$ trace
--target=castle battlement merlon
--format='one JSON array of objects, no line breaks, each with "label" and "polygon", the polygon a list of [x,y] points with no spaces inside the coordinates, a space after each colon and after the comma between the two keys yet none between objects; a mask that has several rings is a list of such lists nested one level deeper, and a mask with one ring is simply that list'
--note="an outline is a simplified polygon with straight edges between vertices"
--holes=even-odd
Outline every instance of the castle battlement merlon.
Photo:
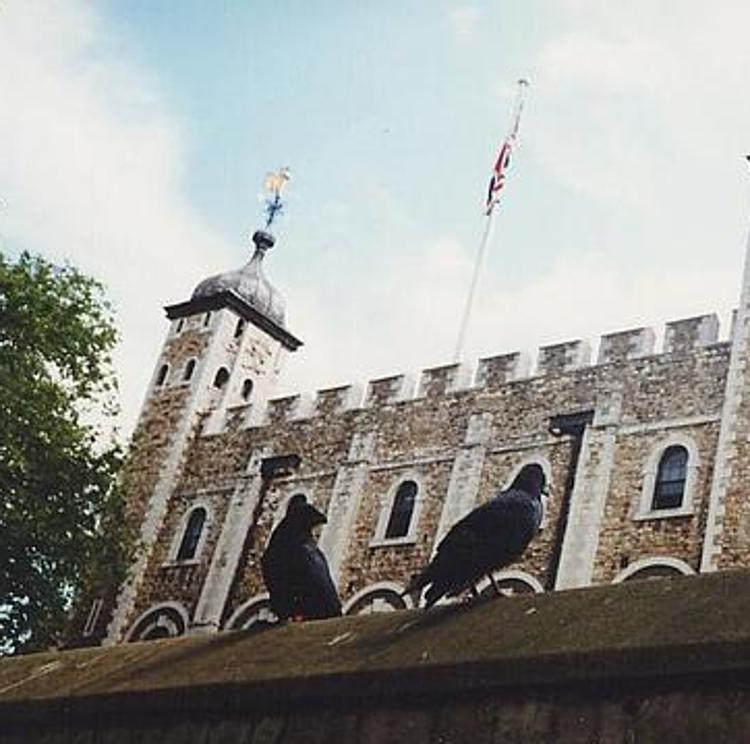
[{"label": "castle battlement merlon", "polygon": [[[244,426],[253,428],[342,414],[348,411],[374,409],[393,404],[435,398],[463,391],[481,390],[494,393],[507,385],[533,379],[558,376],[636,360],[688,354],[719,343],[719,320],[715,313],[666,322],[662,348],[656,349],[656,333],[652,327],[640,327],[601,335],[596,361],[592,362],[591,346],[588,341],[579,339],[539,347],[536,365],[532,368],[528,353],[516,352],[481,358],[475,365],[456,363],[425,368],[418,375],[402,374],[376,378],[363,385],[359,383],[324,388],[316,391],[293,394],[251,404],[245,414]],[[221,433],[212,428],[203,434]]]}]

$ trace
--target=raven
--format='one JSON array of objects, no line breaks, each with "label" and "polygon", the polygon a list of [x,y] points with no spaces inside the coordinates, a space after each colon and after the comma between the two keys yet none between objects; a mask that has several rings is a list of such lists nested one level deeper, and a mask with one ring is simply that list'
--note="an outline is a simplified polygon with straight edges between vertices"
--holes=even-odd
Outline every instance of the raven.
[{"label": "raven", "polygon": [[295,619],[319,619],[341,615],[341,604],[330,574],[326,558],[318,547],[312,534],[312,528],[327,521],[325,516],[308,502],[304,494],[297,494],[290,499],[285,516],[272,534],[267,548],[261,559],[262,575],[269,592],[271,608],[280,620]]},{"label": "raven", "polygon": [[430,585],[425,596],[426,606],[430,607],[443,596],[455,596],[465,589],[474,586],[481,577],[487,575],[497,591],[491,572],[507,565],[519,558],[539,529],[543,512],[541,493],[546,492],[545,475],[540,465],[533,464],[524,467],[507,490],[501,492],[488,502],[476,508],[454,525],[439,544],[432,560],[411,582],[404,593],[408,594]]}]

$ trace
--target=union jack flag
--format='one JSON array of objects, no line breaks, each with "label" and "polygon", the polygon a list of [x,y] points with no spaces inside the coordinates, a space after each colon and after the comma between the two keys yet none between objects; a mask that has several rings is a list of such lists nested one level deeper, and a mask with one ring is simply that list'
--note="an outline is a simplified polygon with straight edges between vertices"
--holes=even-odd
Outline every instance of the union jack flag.
[{"label": "union jack flag", "polygon": [[499,200],[500,193],[505,183],[506,171],[509,167],[512,150],[515,145],[519,128],[521,115],[523,108],[523,93],[529,82],[523,79],[518,81],[519,88],[511,128],[499,150],[492,172],[488,188],[485,206],[485,214],[489,216]]},{"label": "union jack flag", "polygon": [[515,138],[512,134],[503,143],[498,154],[489,183],[485,208],[485,214],[489,216],[499,200],[499,196],[504,184],[506,176],[505,173],[510,163],[510,158]]}]

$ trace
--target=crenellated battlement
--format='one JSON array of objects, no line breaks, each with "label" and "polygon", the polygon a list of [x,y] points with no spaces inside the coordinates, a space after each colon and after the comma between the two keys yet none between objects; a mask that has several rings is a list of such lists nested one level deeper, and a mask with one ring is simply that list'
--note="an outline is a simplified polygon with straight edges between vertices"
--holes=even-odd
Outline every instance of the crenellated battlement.
[{"label": "crenellated battlement", "polygon": [[295,394],[269,400],[263,411],[254,406],[246,419],[246,426],[271,425],[316,417],[338,415],[350,410],[371,409],[402,402],[434,398],[465,390],[481,390],[492,392],[512,383],[533,378],[549,377],[570,373],[581,369],[598,367],[658,356],[682,356],[717,343],[719,339],[719,319],[715,313],[672,321],[665,323],[662,348],[656,349],[656,333],[652,327],[642,327],[605,334],[599,340],[596,362],[592,363],[592,349],[588,341],[578,339],[539,347],[534,367],[526,353],[514,352],[479,359],[476,366],[456,363],[422,369],[417,379],[414,375],[402,374],[373,379],[365,384],[344,385],[321,389],[314,393]]}]

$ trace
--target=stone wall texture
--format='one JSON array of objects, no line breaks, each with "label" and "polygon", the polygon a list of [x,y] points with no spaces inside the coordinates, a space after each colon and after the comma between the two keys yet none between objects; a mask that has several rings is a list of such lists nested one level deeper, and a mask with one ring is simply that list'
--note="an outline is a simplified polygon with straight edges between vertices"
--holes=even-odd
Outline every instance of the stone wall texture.
[{"label": "stone wall texture", "polygon": [[[259,569],[259,559],[290,495],[301,492],[330,518],[322,538],[344,604],[357,597],[357,612],[368,607],[361,594],[388,585],[396,594],[431,557],[439,539],[455,520],[505,487],[524,464],[540,462],[553,486],[541,531],[520,562],[498,576],[504,590],[527,591],[601,584],[658,573],[700,572],[732,344],[717,340],[718,322],[712,314],[669,323],[662,348],[655,349],[653,330],[642,328],[605,335],[593,365],[588,344],[574,341],[544,347],[531,373],[521,354],[505,354],[481,360],[474,377],[461,364],[426,369],[417,384],[401,374],[372,381],[363,389],[350,385],[318,391],[315,397],[295,396],[268,400],[259,394],[239,405],[230,395],[211,392],[212,369],[191,386],[172,380],[147,396],[127,477],[133,513],[142,517],[185,411],[202,395],[195,429],[186,440],[165,512],[147,558],[128,622],[169,603],[180,605],[188,628],[209,576],[230,576],[220,622],[225,623],[244,605],[261,599],[265,591]],[[278,367],[256,359],[262,339],[258,328],[248,327],[249,340],[233,337],[234,318],[224,309],[206,326],[200,317],[188,318],[178,334],[173,325],[162,355],[177,373],[191,357],[206,365],[205,355],[214,353],[240,375],[256,375],[255,390],[269,389]],[[688,485],[681,509],[659,513],[649,509],[657,458],[670,443],[684,445],[690,453]],[[419,487],[413,525],[406,537],[388,540],[381,534],[398,484],[413,479]],[[215,549],[227,524],[228,503],[246,493],[249,522],[235,565]],[[210,515],[196,558],[179,562],[175,552],[191,508],[207,507]],[[750,524],[734,488],[729,495],[732,511],[723,518],[732,545],[742,545]],[[298,467],[263,481],[251,462],[289,454],[300,458]],[[551,430],[552,417],[588,413],[584,439]],[[750,565],[744,549],[731,547],[723,553],[726,566]],[[227,341],[212,343],[212,333],[228,332]]]}]

